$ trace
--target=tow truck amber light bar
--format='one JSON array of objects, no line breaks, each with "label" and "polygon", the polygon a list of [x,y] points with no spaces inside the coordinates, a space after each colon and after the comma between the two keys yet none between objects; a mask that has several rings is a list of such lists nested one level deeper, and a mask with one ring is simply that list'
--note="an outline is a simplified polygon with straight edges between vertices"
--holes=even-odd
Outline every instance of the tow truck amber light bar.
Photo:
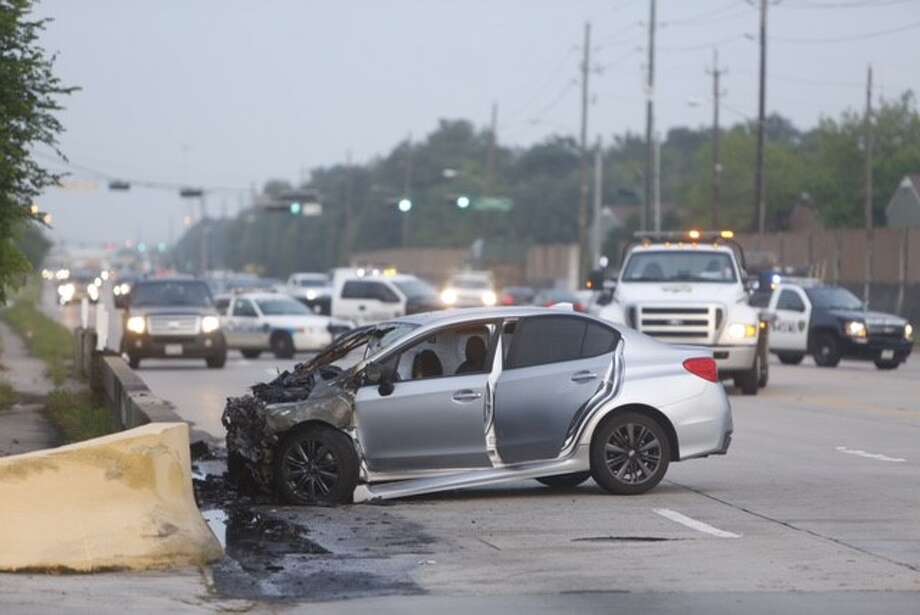
[{"label": "tow truck amber light bar", "polygon": [[692,229],[688,231],[638,231],[633,235],[638,239],[681,241],[711,241],[720,239],[729,240],[734,239],[735,233],[731,230],[706,230]]}]

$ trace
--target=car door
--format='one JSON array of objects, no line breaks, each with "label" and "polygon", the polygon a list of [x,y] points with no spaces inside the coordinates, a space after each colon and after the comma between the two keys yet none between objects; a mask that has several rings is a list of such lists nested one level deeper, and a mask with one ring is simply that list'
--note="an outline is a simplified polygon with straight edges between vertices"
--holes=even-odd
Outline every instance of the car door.
[{"label": "car door", "polygon": [[[395,349],[380,361],[386,371],[401,376],[392,383],[392,392],[372,384],[359,387],[355,401],[359,437],[369,469],[378,472],[397,472],[490,467],[484,432],[484,408],[497,323],[476,325],[486,331],[482,336],[487,345],[487,359],[480,367],[472,371],[463,370],[458,353],[460,344],[453,341],[443,344],[440,339],[457,340],[466,325],[442,328],[403,348]],[[441,374],[416,375],[414,367],[420,353],[426,351],[440,352]],[[448,357],[446,350],[455,349],[454,357]]]},{"label": "car door", "polygon": [[776,292],[775,318],[770,335],[770,346],[773,351],[794,352],[806,352],[811,308],[811,304],[804,292],[797,287],[781,286]]},{"label": "car door", "polygon": [[231,318],[232,332],[227,342],[233,347],[248,348],[259,346],[260,339],[260,326],[258,314],[251,300],[246,298],[237,298],[233,303],[231,309]]},{"label": "car door", "polygon": [[501,459],[507,464],[554,458],[559,454],[569,427],[575,415],[602,385],[604,377],[613,362],[613,353],[620,336],[616,330],[590,319],[569,315],[549,315],[523,318],[516,323],[507,323],[503,341],[510,337],[510,346],[495,392],[495,424],[496,446]]}]

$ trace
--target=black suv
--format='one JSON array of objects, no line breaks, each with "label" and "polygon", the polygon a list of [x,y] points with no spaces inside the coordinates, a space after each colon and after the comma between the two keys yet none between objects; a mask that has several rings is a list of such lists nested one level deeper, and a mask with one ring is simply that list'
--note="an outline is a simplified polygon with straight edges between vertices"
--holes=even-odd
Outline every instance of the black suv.
[{"label": "black suv", "polygon": [[130,367],[137,368],[143,358],[204,358],[209,368],[222,368],[226,361],[227,350],[218,312],[215,306],[208,286],[202,281],[190,279],[139,280],[118,306],[124,308],[121,352],[128,355]]}]

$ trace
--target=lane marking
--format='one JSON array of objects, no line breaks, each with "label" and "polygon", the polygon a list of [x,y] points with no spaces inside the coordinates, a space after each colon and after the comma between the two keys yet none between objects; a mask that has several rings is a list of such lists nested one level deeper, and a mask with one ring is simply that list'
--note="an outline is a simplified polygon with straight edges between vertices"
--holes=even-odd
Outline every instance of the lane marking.
[{"label": "lane marking", "polygon": [[723,538],[740,538],[741,535],[716,528],[710,525],[692,518],[670,509],[660,508],[652,510],[657,514],[670,520],[700,532]]},{"label": "lane marking", "polygon": [[850,449],[844,446],[838,446],[834,449],[841,453],[854,455],[866,458],[889,462],[899,463],[908,461],[904,458],[889,457],[883,454],[878,454],[870,453],[860,449]]}]

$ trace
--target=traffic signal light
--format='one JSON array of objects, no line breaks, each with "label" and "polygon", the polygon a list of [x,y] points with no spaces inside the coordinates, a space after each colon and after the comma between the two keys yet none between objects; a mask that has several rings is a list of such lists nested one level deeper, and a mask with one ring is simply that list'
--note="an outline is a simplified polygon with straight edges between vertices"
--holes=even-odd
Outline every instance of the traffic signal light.
[{"label": "traffic signal light", "polygon": [[291,214],[296,215],[300,215],[302,210],[302,206],[300,202],[295,201],[290,203],[289,208]]}]

